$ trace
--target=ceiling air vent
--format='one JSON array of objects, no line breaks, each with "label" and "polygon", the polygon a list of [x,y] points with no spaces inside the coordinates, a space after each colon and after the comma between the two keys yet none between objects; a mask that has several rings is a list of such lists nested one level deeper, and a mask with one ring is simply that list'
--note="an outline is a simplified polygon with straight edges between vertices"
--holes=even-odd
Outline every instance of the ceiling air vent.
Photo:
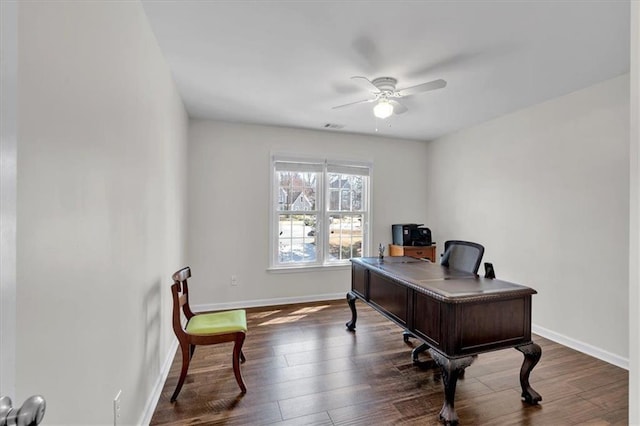
[{"label": "ceiling air vent", "polygon": [[322,127],[328,129],[340,129],[344,128],[344,125],[332,123],[325,123],[327,124],[323,124]]}]

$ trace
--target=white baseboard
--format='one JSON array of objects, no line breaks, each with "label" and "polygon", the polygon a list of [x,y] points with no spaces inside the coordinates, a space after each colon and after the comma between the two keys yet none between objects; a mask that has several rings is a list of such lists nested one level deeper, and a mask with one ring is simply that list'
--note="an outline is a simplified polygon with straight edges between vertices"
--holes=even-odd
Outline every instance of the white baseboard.
[{"label": "white baseboard", "polygon": [[624,369],[629,370],[629,359],[614,354],[602,349],[552,331],[534,324],[532,327],[532,332],[553,341],[578,351],[594,357]]},{"label": "white baseboard", "polygon": [[174,339],[166,355],[165,360],[161,368],[160,372],[153,389],[148,399],[140,421],[136,424],[148,426],[154,413],[170,369],[173,362],[174,356],[178,347],[178,343],[177,339]]},{"label": "white baseboard", "polygon": [[192,308],[195,311],[213,311],[229,309],[245,308],[282,305],[300,303],[324,301],[331,300],[346,299],[346,291],[342,293],[325,294],[306,296],[291,297],[268,299],[259,299],[253,300],[211,304],[193,305]]}]

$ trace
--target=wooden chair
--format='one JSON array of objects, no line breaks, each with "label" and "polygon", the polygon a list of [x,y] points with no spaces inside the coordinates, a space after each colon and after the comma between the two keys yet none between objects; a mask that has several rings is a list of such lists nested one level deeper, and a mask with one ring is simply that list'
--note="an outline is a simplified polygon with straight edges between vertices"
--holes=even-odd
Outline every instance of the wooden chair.
[{"label": "wooden chair", "polygon": [[[246,361],[242,348],[247,330],[246,314],[245,310],[237,310],[209,313],[192,313],[189,304],[187,279],[191,277],[191,271],[189,267],[185,267],[176,272],[172,276],[174,283],[171,287],[173,298],[173,328],[180,345],[182,356],[182,367],[179,380],[170,402],[175,401],[184,383],[191,358],[197,345],[207,345],[228,342],[234,342],[233,354],[232,358],[234,375],[242,393],[246,393],[246,387],[241,376],[240,363]],[[186,328],[182,327],[180,310],[182,309],[187,319]]]}]

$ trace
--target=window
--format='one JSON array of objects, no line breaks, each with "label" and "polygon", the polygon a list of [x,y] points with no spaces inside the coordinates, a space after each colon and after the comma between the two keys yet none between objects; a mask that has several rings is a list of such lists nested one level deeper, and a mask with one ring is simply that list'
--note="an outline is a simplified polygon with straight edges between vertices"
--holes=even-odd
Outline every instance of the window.
[{"label": "window", "polygon": [[367,256],[369,216],[369,185],[370,165],[361,163],[332,161],[320,159],[294,159],[276,156],[272,161],[273,178],[272,183],[272,198],[273,218],[271,227],[272,231],[272,252],[271,267],[278,268],[348,264],[349,258]]}]

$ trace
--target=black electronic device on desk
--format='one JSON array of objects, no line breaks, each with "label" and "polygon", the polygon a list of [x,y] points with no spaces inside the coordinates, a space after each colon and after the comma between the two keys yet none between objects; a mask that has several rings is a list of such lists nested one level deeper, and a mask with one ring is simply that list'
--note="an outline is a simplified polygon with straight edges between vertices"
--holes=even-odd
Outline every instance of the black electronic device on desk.
[{"label": "black electronic device on desk", "polygon": [[393,244],[401,246],[429,246],[433,244],[430,229],[422,226],[424,224],[392,224],[392,230]]}]

